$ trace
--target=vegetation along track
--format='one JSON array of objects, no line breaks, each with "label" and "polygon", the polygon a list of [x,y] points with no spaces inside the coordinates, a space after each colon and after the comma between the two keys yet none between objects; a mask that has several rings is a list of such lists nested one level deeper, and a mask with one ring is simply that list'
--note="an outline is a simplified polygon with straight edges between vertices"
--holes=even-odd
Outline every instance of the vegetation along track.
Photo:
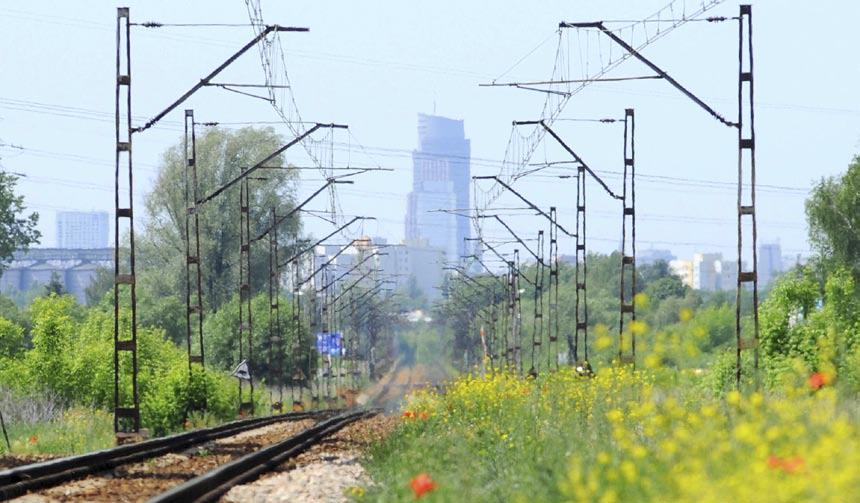
[{"label": "vegetation along track", "polygon": [[432,364],[415,364],[411,366],[402,366],[397,364],[373,387],[367,392],[368,396],[367,402],[376,406],[381,407],[390,412],[396,410],[400,405],[404,397],[415,390],[433,386],[437,386],[450,375],[440,364]]},{"label": "vegetation along track", "polygon": [[[210,462],[223,462],[260,446],[277,441],[306,426],[306,422],[333,415],[334,411],[312,411],[308,412],[295,412],[259,418],[244,419],[209,428],[200,429],[80,455],[61,458],[17,467],[0,471],[0,499],[5,500],[20,496],[33,491],[43,491],[40,498],[33,494],[31,500],[55,501],[75,498],[74,491],[54,487],[78,479],[112,470],[123,465],[146,462],[146,470],[127,469],[122,473],[113,473],[108,477],[116,482],[136,477],[145,479],[144,472],[154,479],[189,479],[199,472],[170,474],[156,473],[158,468],[173,464],[165,461],[171,454],[205,444],[211,444],[210,448],[203,447],[196,454],[209,454],[220,449],[224,451],[222,456],[207,456]],[[103,492],[93,480],[79,481],[75,490],[80,491],[79,497],[94,499]],[[142,497],[140,492],[127,498],[131,501]],[[128,484],[116,484],[125,489],[129,489]],[[88,489],[97,490],[87,494]]]}]

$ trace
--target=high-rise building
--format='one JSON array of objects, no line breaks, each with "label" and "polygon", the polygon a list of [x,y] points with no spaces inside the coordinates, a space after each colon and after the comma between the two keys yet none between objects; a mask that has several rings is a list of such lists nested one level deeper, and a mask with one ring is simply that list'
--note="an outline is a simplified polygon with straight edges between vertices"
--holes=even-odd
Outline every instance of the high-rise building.
[{"label": "high-rise building", "polygon": [[758,250],[758,264],[759,286],[766,286],[771,283],[776,276],[783,271],[783,263],[781,247],[779,243],[761,244]]},{"label": "high-rise building", "polygon": [[408,196],[405,233],[407,243],[420,244],[443,250],[448,261],[460,261],[459,256],[467,254],[464,239],[470,236],[470,221],[468,217],[437,211],[461,209],[465,215],[470,205],[470,140],[465,137],[464,122],[434,115],[418,114],[419,148],[413,152],[413,188]]},{"label": "high-rise building", "polygon": [[108,247],[109,223],[109,216],[107,212],[64,212],[56,213],[56,224],[57,248],[70,249],[83,249],[104,248]]},{"label": "high-rise building", "polygon": [[693,288],[708,291],[715,291],[720,289],[720,280],[722,253],[695,253],[693,259]]}]

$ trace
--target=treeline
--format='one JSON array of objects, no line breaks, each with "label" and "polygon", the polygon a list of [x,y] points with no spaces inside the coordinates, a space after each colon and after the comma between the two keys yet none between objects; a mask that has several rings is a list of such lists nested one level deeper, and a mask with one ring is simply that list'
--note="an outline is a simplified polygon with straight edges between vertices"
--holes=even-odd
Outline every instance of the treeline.
[{"label": "treeline", "polygon": [[[818,372],[840,382],[841,388],[860,391],[860,289],[856,287],[860,272],[860,158],[855,158],[844,175],[820,180],[806,203],[810,240],[816,252],[807,265],[790,269],[766,289],[760,289],[759,377],[773,387],[792,373],[810,374]],[[735,359],[735,292],[703,292],[686,287],[669,269],[665,261],[637,267],[636,323],[627,323],[623,336],[628,342],[634,334],[637,340],[637,365],[668,366],[707,374],[711,388],[720,392],[734,385]],[[485,342],[496,363],[504,360],[503,337],[513,335],[504,297],[504,277],[494,278],[487,273],[475,275],[472,282],[449,276],[444,300],[436,305],[434,319],[448,341],[451,357],[463,368],[482,360]],[[523,370],[528,370],[534,361],[541,370],[553,366],[556,359],[568,360],[567,342],[575,332],[575,300],[574,265],[562,263],[559,267],[559,288],[557,314],[549,303],[549,282],[544,280],[542,317],[535,318],[534,288],[526,280],[520,281]],[[619,322],[620,254],[587,254],[588,362],[597,368],[618,359]],[[752,351],[744,351],[743,374],[747,385],[754,384]],[[754,318],[749,313],[741,319],[742,333],[752,334]],[[750,313],[751,292],[742,290],[742,312]],[[559,341],[551,344],[549,326],[557,317]],[[521,268],[525,278],[535,278],[536,267],[532,265]],[[586,341],[579,341],[580,360],[584,354]],[[494,300],[496,323],[492,324]],[[533,334],[540,344],[532,346]]]},{"label": "treeline", "polygon": [[[164,152],[154,187],[144,200],[143,228],[136,229],[138,350],[139,386],[142,425],[158,435],[181,427],[205,403],[204,421],[221,421],[234,418],[238,409],[238,383],[229,374],[238,362],[238,309],[240,230],[238,185],[202,206],[199,212],[206,368],[190,374],[186,349],[185,162],[182,141]],[[89,306],[78,305],[56,281],[18,307],[11,299],[0,296],[0,388],[7,388],[23,399],[32,394],[45,394],[63,402],[61,406],[83,406],[112,411],[114,404],[114,369],[113,270],[100,270],[86,293]],[[275,334],[270,330],[269,251],[266,239],[250,245],[253,334],[252,367],[258,395],[258,412],[269,412],[266,386],[289,382],[297,374],[303,386],[313,373],[312,323],[306,305],[297,327],[291,320],[293,304],[282,286],[280,304],[282,345],[271,344]],[[285,143],[272,128],[215,129],[209,127],[197,138],[198,198],[205,197]],[[251,236],[258,236],[270,225],[273,207],[282,216],[295,207],[298,177],[295,170],[269,169],[250,183]],[[278,229],[280,262],[304,245],[299,214],[282,222]],[[121,396],[130,397],[130,364],[122,363]],[[15,231],[23,236],[33,232],[34,217]],[[22,202],[0,189],[0,199],[11,196],[13,209],[23,211]],[[268,166],[284,166],[281,156],[271,160]],[[284,268],[281,280],[289,276],[292,268]],[[121,320],[121,327],[128,326],[128,320]]]}]

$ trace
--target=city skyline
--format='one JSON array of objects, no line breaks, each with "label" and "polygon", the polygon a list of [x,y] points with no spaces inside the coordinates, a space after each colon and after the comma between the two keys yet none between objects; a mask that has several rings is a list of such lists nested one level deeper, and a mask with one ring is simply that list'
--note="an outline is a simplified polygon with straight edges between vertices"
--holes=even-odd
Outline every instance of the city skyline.
[{"label": "city skyline", "polygon": [[449,262],[459,262],[461,256],[466,255],[465,238],[471,237],[469,216],[471,173],[470,169],[471,143],[465,135],[464,121],[440,116],[418,113],[418,128],[419,148],[413,151],[413,174],[412,191],[408,194],[404,242],[418,245],[422,242],[445,251]]},{"label": "city skyline", "polygon": [[[404,208],[410,183],[415,111],[436,106],[439,114],[461,118],[469,125],[473,175],[498,174],[511,133],[510,121],[534,119],[540,98],[523,91],[479,88],[477,84],[497,78],[537,44],[537,50],[509,73],[526,78],[545,76],[551,70],[558,20],[574,15],[564,1],[525,7],[510,3],[488,13],[478,6],[443,3],[431,8],[384,3],[391,22],[382,23],[357,6],[345,5],[344,15],[333,20],[319,4],[301,2],[289,5],[267,4],[267,18],[310,26],[310,33],[291,35],[288,63],[298,105],[316,120],[349,123],[354,153],[368,152],[361,162],[395,170],[361,176],[353,187],[338,188],[339,201],[347,213],[360,214],[364,198],[372,197],[382,214],[364,232],[398,242],[405,237]],[[54,242],[53,210],[109,210],[112,205],[112,139],[113,4],[96,3],[73,6],[57,2],[47,18],[34,9],[15,8],[1,31],[7,46],[38,31],[41,44],[26,44],[7,56],[6,67],[21,78],[3,81],[4,101],[0,105],[0,139],[24,148],[0,150],[6,169],[28,175],[19,182],[27,204],[42,214],[43,246]],[[763,132],[758,138],[760,238],[771,241],[779,237],[787,254],[808,253],[802,203],[814,179],[842,172],[858,148],[856,132],[860,113],[843,83],[857,81],[853,65],[831,65],[828,53],[811,55],[802,42],[777,36],[786,27],[806,26],[829,48],[846,44],[836,35],[853,15],[839,17],[835,30],[807,26],[806,19],[823,14],[823,6],[807,5],[802,13],[780,8],[773,2],[757,3],[757,124]],[[720,231],[732,225],[734,179],[730,155],[732,140],[662,82],[592,86],[568,113],[569,118],[615,115],[632,103],[637,107],[638,241],[640,249],[672,247],[679,254],[710,248],[728,254],[735,248],[735,233]],[[136,65],[136,114],[142,119],[160,109],[226,54],[247,41],[247,30],[199,29],[193,32],[140,30],[133,47]],[[733,37],[719,27],[688,26],[669,35],[646,53],[667,68],[678,69],[678,79],[723,111],[732,109]],[[139,209],[154,179],[163,151],[182,136],[177,117],[171,117],[136,144],[135,204]],[[562,134],[577,141],[609,180],[618,163],[614,132],[606,136],[570,121]],[[588,249],[607,252],[617,245],[615,208],[594,198]],[[571,185],[540,177],[517,181],[522,190],[558,206],[562,220],[572,221]],[[656,2],[582,5],[575,18],[590,19],[648,15],[663,4]],[[188,6],[157,2],[128,2],[135,19],[193,19],[196,13]],[[210,120],[232,120],[233,97],[210,90],[188,104],[206,111]],[[244,8],[231,2],[215,2],[206,12],[213,22],[230,22],[245,16]],[[476,43],[463,44],[445,35],[459,29],[479,41],[501,29],[511,34],[491,47]],[[28,64],[68,46],[68,37],[76,38],[67,57],[50,70]],[[788,53],[809,62],[813,70],[800,76],[789,74]],[[250,57],[237,62],[237,69],[256,81],[260,62]],[[378,32],[372,41],[356,35],[356,20]],[[309,172],[299,189],[299,198],[310,193],[317,184]],[[251,102],[244,116],[263,120],[270,117]],[[49,85],[56,72],[76,75],[61,87]],[[325,222],[308,220],[307,230],[323,236]],[[691,59],[684,46],[701,48],[701,59]],[[463,12],[453,25],[447,12],[453,8]],[[352,85],[342,86],[342,72],[350,71]],[[426,21],[416,28],[408,21],[418,14]],[[528,225],[515,220],[511,224],[519,233]],[[188,62],[184,45],[199,56]],[[54,131],[50,141],[37,131]],[[735,12],[728,3],[718,14]],[[562,242],[562,252],[570,252],[571,243]],[[560,159],[558,152],[548,152],[549,160]],[[620,70],[639,71],[633,63]],[[795,145],[790,155],[782,146]],[[671,159],[662,155],[671,146]],[[168,70],[173,78],[160,78]]]}]

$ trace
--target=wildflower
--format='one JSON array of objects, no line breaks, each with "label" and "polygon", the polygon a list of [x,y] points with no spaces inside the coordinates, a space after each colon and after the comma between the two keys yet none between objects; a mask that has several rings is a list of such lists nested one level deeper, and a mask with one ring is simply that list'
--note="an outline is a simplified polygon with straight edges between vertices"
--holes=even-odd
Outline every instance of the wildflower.
[{"label": "wildflower", "polygon": [[798,456],[794,456],[796,457],[784,459],[782,462],[782,469],[787,473],[794,473],[802,469],[805,464],[805,460]]},{"label": "wildflower", "polygon": [[614,409],[607,412],[606,416],[609,421],[613,423],[618,423],[622,421],[624,416],[622,411],[618,409]]},{"label": "wildflower", "polygon": [[637,320],[633,320],[630,324],[630,330],[633,334],[638,335],[642,335],[647,332],[648,328],[647,324],[645,322]]},{"label": "wildflower", "polygon": [[621,463],[620,468],[622,473],[627,481],[632,482],[636,480],[637,476],[637,472],[636,468],[634,464],[628,460],[626,460]]},{"label": "wildflower", "polygon": [[427,473],[420,473],[411,479],[410,484],[411,489],[412,489],[416,499],[420,498],[426,493],[436,489],[437,485]]},{"label": "wildflower", "polygon": [[679,313],[679,317],[682,322],[686,322],[693,318],[693,313],[691,309],[686,307],[681,309]]},{"label": "wildflower", "polygon": [[788,458],[779,458],[778,456],[772,455],[768,459],[768,467],[772,469],[781,469],[784,473],[792,474],[801,470],[805,464],[805,460],[799,456]]},{"label": "wildflower", "polygon": [[422,420],[427,420],[429,417],[429,413],[426,411],[421,411],[419,414],[419,418]]},{"label": "wildflower", "polygon": [[808,384],[812,390],[818,390],[830,382],[830,377],[826,374],[822,372],[814,372],[809,376],[808,380]]},{"label": "wildflower", "polygon": [[737,390],[733,390],[726,394],[726,401],[731,405],[737,406],[740,404],[741,396]]},{"label": "wildflower", "polygon": [[780,458],[774,455],[769,455],[767,463],[769,468],[774,469],[778,468],[780,467],[782,463]]},{"label": "wildflower", "polygon": [[652,353],[646,356],[644,361],[646,368],[655,368],[659,367],[661,363],[661,358],[657,355]]},{"label": "wildflower", "polygon": [[612,340],[609,336],[603,335],[605,336],[598,337],[595,343],[595,348],[599,350],[605,349],[612,345]]},{"label": "wildflower", "polygon": [[38,437],[35,435],[33,435],[29,437],[29,442],[31,445],[35,445],[38,441]]}]

